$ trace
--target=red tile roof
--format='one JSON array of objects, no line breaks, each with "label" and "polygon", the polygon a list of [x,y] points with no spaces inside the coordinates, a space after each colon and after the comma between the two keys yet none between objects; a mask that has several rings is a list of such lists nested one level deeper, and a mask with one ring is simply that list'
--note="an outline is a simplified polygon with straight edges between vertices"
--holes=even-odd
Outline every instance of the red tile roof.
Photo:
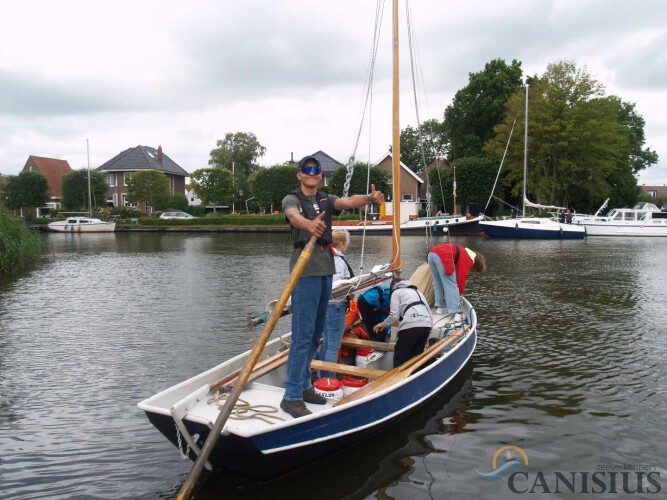
[{"label": "red tile roof", "polygon": [[37,171],[41,173],[47,178],[51,198],[62,198],[62,177],[72,170],[68,162],[64,160],[42,157],[30,155],[24,167],[23,171]]}]

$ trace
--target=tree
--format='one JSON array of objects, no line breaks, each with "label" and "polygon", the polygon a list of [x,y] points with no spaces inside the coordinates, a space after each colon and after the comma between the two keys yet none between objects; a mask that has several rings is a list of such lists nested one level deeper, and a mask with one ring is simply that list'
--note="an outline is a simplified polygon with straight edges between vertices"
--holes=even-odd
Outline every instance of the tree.
[{"label": "tree", "polygon": [[167,175],[160,171],[152,169],[134,172],[128,184],[128,200],[134,203],[144,203],[148,206],[156,208],[162,204],[161,202],[168,198],[170,191],[169,181]]},{"label": "tree", "polygon": [[[537,203],[573,206],[579,211],[592,211],[607,197],[612,196],[611,203],[632,204],[638,193],[634,170],[657,159],[653,151],[640,149],[643,143],[643,120],[635,114],[631,106],[620,102],[617,97],[604,97],[604,87],[584,69],[580,70],[570,61],[559,61],[548,66],[544,75],[529,82],[528,181],[528,198]],[[497,135],[485,144],[485,151],[499,160],[502,156],[514,118],[518,116],[516,128],[523,131],[525,96],[523,89],[509,99],[505,121],[495,129]],[[511,140],[503,168],[505,185],[511,186],[512,194],[520,199],[523,183],[523,140]]]},{"label": "tree", "polygon": [[495,59],[486,64],[483,71],[476,73],[470,73],[468,85],[456,93],[451,105],[446,108],[444,115],[443,132],[449,147],[448,159],[453,160],[466,156],[478,156],[483,154],[483,145],[495,135],[494,127],[504,121],[506,111],[505,106],[509,98],[521,88],[522,80],[522,74],[521,63],[515,60],[509,65],[502,59]]},{"label": "tree", "polygon": [[216,211],[216,206],[223,204],[231,204],[233,199],[234,191],[234,179],[231,171],[225,168],[219,168],[206,168],[195,170],[190,176],[190,181],[197,194],[206,204],[214,206],[214,214]]},{"label": "tree", "polygon": [[[83,168],[71,171],[62,178],[63,206],[69,210],[73,210],[84,207],[88,207],[88,169]],[[106,192],[107,188],[104,173],[93,169],[90,173],[91,196],[93,206],[99,206],[104,204],[106,200]]]},{"label": "tree", "polygon": [[[370,184],[374,184],[376,189],[384,193],[388,193],[389,174],[379,167],[370,165],[364,162],[358,162],[354,164],[354,171],[352,176],[348,195],[366,193],[370,190],[367,181],[369,167],[370,169]],[[342,196],[347,171],[345,166],[341,166],[335,171],[330,180],[329,184],[325,190],[330,193],[335,195]]]},{"label": "tree", "polygon": [[49,189],[47,178],[39,172],[33,171],[24,171],[15,176],[8,176],[5,184],[3,188],[5,200],[5,206],[11,210],[18,210],[24,208],[29,208],[42,207],[49,199],[48,193]]},{"label": "tree", "polygon": [[[437,157],[443,157],[446,153],[444,131],[443,124],[434,119],[423,122],[419,128],[415,128],[408,126],[400,132],[401,161],[416,173],[426,167],[424,166],[431,164]],[[422,147],[421,148],[419,142],[420,136],[420,130],[421,134]]]},{"label": "tree", "polygon": [[226,133],[224,140],[218,140],[216,149],[211,150],[210,155],[209,165],[215,168],[226,168],[230,170],[234,169],[234,175],[239,175],[246,178],[259,168],[256,162],[258,158],[264,155],[266,148],[260,144],[256,136],[252,133],[237,132],[235,133]]},{"label": "tree", "polygon": [[[470,211],[476,213],[482,211],[490,195],[498,168],[497,162],[489,157],[463,157],[452,164],[456,168],[457,196],[457,205],[461,206],[464,213]],[[444,207],[448,212],[453,206],[453,168],[448,166],[429,169],[429,183],[431,187],[432,201],[437,207]]]},{"label": "tree", "polygon": [[276,207],[280,208],[284,197],[300,186],[296,176],[297,172],[297,166],[286,164],[284,165],[278,165],[268,168],[261,168],[249,177],[248,181],[251,193],[257,200],[258,205],[270,211],[272,207]]}]

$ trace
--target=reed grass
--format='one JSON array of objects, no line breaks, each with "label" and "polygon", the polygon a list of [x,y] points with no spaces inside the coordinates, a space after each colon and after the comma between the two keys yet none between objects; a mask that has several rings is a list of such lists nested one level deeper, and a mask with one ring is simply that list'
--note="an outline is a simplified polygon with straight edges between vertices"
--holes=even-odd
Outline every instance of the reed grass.
[{"label": "reed grass", "polygon": [[39,253],[41,246],[41,241],[38,235],[33,233],[30,229],[26,228],[21,222],[9,216],[7,213],[0,211],[0,273],[14,273],[26,267],[35,255]]}]

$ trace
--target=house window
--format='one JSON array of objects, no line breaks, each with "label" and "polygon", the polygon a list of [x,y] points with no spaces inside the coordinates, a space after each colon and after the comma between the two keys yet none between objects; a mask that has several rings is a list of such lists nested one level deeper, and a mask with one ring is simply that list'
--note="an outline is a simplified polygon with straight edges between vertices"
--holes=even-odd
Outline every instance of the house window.
[{"label": "house window", "polygon": [[410,194],[403,194],[403,198],[402,196],[403,201],[412,201],[413,199],[412,195]]},{"label": "house window", "polygon": [[123,193],[122,198],[123,206],[128,207],[135,207],[136,205],[137,204],[128,201],[127,199],[127,195]]},{"label": "house window", "polygon": [[132,172],[126,172],[123,174],[124,178],[124,186],[128,186],[132,176]]},{"label": "house window", "polygon": [[116,174],[114,173],[108,173],[106,177],[106,183],[108,187],[116,187]]},{"label": "house window", "polygon": [[648,190],[647,193],[650,196],[654,198],[658,197],[657,196],[657,191],[653,190]]}]

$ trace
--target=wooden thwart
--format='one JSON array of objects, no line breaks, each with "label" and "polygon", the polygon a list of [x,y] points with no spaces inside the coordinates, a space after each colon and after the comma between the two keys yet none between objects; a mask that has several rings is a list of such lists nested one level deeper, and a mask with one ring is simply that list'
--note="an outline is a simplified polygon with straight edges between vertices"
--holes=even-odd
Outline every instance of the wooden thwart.
[{"label": "wooden thwart", "polygon": [[347,347],[358,348],[360,347],[365,348],[371,348],[377,351],[386,352],[393,352],[395,347],[395,342],[381,342],[362,339],[348,338],[343,338],[342,345]]},{"label": "wooden thwart", "polygon": [[376,379],[387,373],[386,371],[376,369],[340,364],[318,360],[314,360],[311,364],[311,368],[315,370],[321,370],[348,375],[356,376],[365,378]]},{"label": "wooden thwart", "polygon": [[[247,382],[251,382],[265,375],[275,369],[286,364],[289,352],[289,350],[285,350],[277,353],[263,360],[256,365],[250,375]],[[232,386],[237,381],[241,371],[241,368],[237,369],[210,385],[210,392],[224,386]]]}]

